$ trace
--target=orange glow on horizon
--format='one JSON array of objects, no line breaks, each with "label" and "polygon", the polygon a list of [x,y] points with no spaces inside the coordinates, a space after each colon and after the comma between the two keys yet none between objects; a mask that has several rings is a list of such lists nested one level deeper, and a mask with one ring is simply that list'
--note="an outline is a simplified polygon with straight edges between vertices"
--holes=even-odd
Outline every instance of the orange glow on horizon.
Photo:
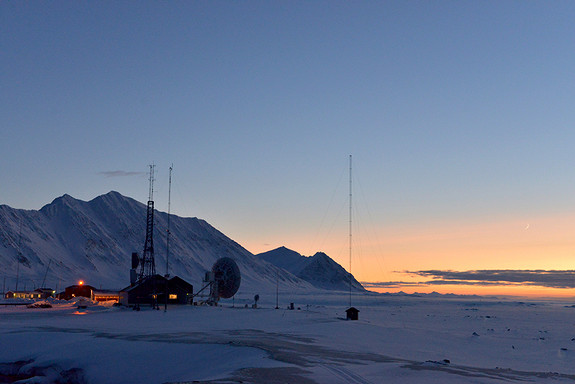
[{"label": "orange glow on horizon", "polygon": [[83,285],[84,283],[84,281],[80,280],[79,283],[79,285]]},{"label": "orange glow on horizon", "polygon": [[383,288],[367,288],[368,290],[380,293],[394,293],[403,292],[409,294],[428,294],[434,292],[442,294],[470,295],[487,296],[510,296],[536,298],[559,298],[563,299],[572,298],[575,302],[575,289],[567,289],[551,288],[535,286],[518,285],[508,286],[475,286],[471,285],[465,286],[436,286],[422,285],[415,287]]},{"label": "orange glow on horizon", "polygon": [[[500,270],[575,270],[575,212],[564,212],[547,215],[480,217],[470,217],[465,219],[428,221],[423,223],[382,224],[365,232],[359,224],[354,233],[352,260],[352,273],[359,282],[398,282],[397,288],[367,288],[378,292],[441,293],[543,297],[575,297],[575,289],[553,288],[524,284],[481,285],[477,283],[453,285],[424,284],[431,278],[406,274],[405,271],[423,271],[428,270],[451,271]],[[247,248],[258,253],[284,246],[308,257],[318,251],[323,251],[349,272],[349,250],[347,230],[343,227],[325,239],[318,239],[308,232],[291,231],[287,239],[283,237],[266,238],[265,246],[260,240]]]}]

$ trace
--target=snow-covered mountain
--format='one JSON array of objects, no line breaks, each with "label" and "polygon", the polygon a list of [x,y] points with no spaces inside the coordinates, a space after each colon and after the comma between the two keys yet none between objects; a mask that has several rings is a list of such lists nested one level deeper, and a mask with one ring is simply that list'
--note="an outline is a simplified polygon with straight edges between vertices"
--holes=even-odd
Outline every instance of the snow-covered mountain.
[{"label": "snow-covered mountain", "polygon": [[[285,247],[280,247],[276,249],[256,255],[262,259],[292,273],[294,275],[310,283],[317,288],[332,290],[341,290],[345,291],[349,290],[349,282],[350,274],[340,265],[323,252],[318,252],[313,256],[307,257]],[[355,291],[365,291],[365,289],[352,275],[352,289]]]},{"label": "snow-covered mountain", "polygon": [[[107,288],[121,288],[129,285],[129,272],[132,252],[142,253],[145,239],[147,206],[117,192],[110,192],[87,202],[75,199],[67,194],[58,198],[38,211],[14,209],[6,205],[0,205],[0,279],[4,279],[6,290],[15,288],[16,275],[19,268],[19,289],[31,289],[42,285],[60,289],[81,279],[92,286]],[[196,218],[186,218],[170,215],[170,274],[179,276],[193,284],[198,290],[205,273],[219,257],[229,256],[236,261],[242,273],[242,283],[238,294],[271,291],[275,292],[278,275],[281,285],[287,289],[302,290],[311,288],[310,284],[258,258],[203,220]],[[156,272],[165,274],[167,213],[155,211],[155,226],[154,239]],[[17,265],[18,248],[21,252],[21,264]]]}]

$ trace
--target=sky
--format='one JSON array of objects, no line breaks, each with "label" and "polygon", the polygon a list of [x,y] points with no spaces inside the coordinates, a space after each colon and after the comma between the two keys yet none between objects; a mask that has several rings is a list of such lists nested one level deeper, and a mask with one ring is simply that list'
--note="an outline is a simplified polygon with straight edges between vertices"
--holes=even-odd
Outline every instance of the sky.
[{"label": "sky", "polygon": [[[16,208],[38,209],[65,193],[86,201],[113,190],[145,203],[148,198],[148,165],[155,164],[154,199],[159,210],[168,211],[168,168],[173,165],[170,212],[183,217],[201,217],[255,254],[284,246],[308,256],[322,250],[349,270],[349,158],[352,154],[352,272],[360,281],[373,283],[383,291],[491,293],[508,292],[575,296],[575,274],[568,288],[555,288],[524,271],[573,271],[575,259],[575,108],[574,1],[358,1],[252,1],[0,2],[0,203]],[[453,272],[471,272],[462,276],[453,282]],[[516,271],[512,278],[494,271]]]}]

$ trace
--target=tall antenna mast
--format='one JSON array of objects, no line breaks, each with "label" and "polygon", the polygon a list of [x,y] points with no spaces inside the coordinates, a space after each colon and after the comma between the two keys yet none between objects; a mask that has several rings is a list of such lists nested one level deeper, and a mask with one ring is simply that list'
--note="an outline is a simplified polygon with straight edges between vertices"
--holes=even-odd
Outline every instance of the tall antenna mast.
[{"label": "tall antenna mast", "polygon": [[147,205],[146,239],[145,242],[144,249],[141,261],[141,266],[138,280],[140,284],[142,282],[147,278],[156,274],[155,266],[153,238],[154,222],[154,216],[153,218],[154,210],[153,192],[154,172],[155,165],[150,165],[149,188],[149,199]]},{"label": "tall antenna mast", "polygon": [[351,309],[352,289],[352,154],[349,157],[349,306]]},{"label": "tall antenna mast", "polygon": [[148,201],[153,201],[153,186],[154,180],[155,182],[154,175],[155,165],[151,164],[153,165],[149,165],[150,170],[149,177],[149,197]]},{"label": "tall antenna mast", "polygon": [[166,280],[165,305],[164,311],[167,312],[168,296],[168,289],[169,267],[169,245],[171,232],[170,231],[170,219],[171,197],[171,185],[172,177],[173,163],[169,170],[169,179],[168,202],[168,206],[167,229],[166,252],[166,272],[165,276]]},{"label": "tall antenna mast", "polygon": [[165,277],[168,278],[169,276],[169,244],[171,232],[170,231],[170,219],[171,197],[171,190],[172,176],[173,164],[171,165],[169,169],[169,180],[168,203],[168,209],[167,226],[167,230],[166,253],[166,273]]},{"label": "tall antenna mast", "polygon": [[19,275],[19,268],[21,260],[22,254],[21,250],[22,230],[22,218],[20,218],[19,229],[18,251],[17,256],[17,267],[16,284],[15,291],[18,291]]}]

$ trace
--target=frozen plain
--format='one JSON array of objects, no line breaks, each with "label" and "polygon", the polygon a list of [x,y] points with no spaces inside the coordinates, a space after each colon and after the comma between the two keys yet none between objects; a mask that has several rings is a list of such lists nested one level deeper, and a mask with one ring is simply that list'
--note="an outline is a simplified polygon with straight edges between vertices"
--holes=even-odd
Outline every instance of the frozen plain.
[{"label": "frozen plain", "polygon": [[[167,312],[147,309],[138,312],[109,306],[95,306],[79,311],[75,303],[54,303],[52,308],[40,309],[0,305],[0,382],[45,383],[61,382],[76,383],[360,383],[564,383],[575,382],[575,307],[572,301],[562,301],[477,297],[355,294],[352,302],[360,311],[359,321],[343,321],[348,303],[347,295],[321,293],[298,296],[280,292],[280,309],[275,309],[275,297],[262,297],[258,310],[244,307],[252,302],[246,297],[224,302],[221,307],[169,306]],[[295,302],[296,311],[285,309],[289,302]]]}]

